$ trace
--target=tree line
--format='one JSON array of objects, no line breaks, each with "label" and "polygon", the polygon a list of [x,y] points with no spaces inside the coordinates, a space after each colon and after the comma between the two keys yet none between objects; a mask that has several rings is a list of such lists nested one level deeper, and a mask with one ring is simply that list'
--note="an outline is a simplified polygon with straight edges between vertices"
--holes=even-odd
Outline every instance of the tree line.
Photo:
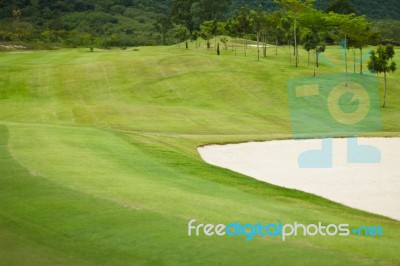
[{"label": "tree line", "polygon": [[[339,44],[344,48],[345,56],[346,73],[350,72],[348,66],[349,50],[353,56],[353,71],[363,75],[363,49],[369,45],[378,45],[381,39],[380,32],[375,29],[365,16],[355,15],[354,9],[347,0],[336,0],[331,3],[326,11],[317,10],[313,6],[314,0],[273,0],[279,10],[272,12],[268,12],[260,5],[255,9],[249,9],[246,5],[237,10],[232,17],[226,20],[217,19],[223,14],[228,1],[223,1],[211,12],[205,7],[194,8],[197,1],[172,0],[172,11],[169,17],[163,16],[155,25],[163,36],[164,44],[168,36],[173,36],[176,43],[185,43],[185,49],[189,48],[188,40],[195,42],[198,48],[198,38],[205,40],[207,49],[211,50],[213,45],[216,52],[220,56],[220,41],[227,50],[228,40],[225,36],[229,36],[236,55],[239,41],[243,50],[243,54],[247,57],[247,41],[252,40],[256,41],[257,51],[257,60],[267,57],[267,43],[274,43],[276,54],[278,45],[285,44],[293,49],[288,53],[293,56],[295,67],[299,66],[299,50],[300,46],[308,52],[308,65],[310,65],[310,58],[313,57],[314,77],[319,66],[319,55],[325,52],[328,44]],[[377,50],[372,51],[368,65],[368,69],[374,73],[383,73],[385,82],[384,102],[383,107],[386,105],[387,73],[396,72],[396,64],[393,60],[395,52],[391,44],[385,47],[379,46]],[[359,62],[359,70],[355,69]],[[359,51],[357,59],[356,51]],[[214,44],[210,43],[213,38]]]},{"label": "tree line", "polygon": [[[213,45],[217,49],[216,36],[230,36],[234,44],[239,38],[244,42],[243,53],[247,54],[247,40],[253,40],[257,42],[257,58],[266,57],[267,43],[272,43],[276,45],[286,44],[293,48],[293,54],[295,65],[299,64],[299,46],[302,45],[309,55],[308,64],[310,64],[310,57],[314,56],[317,68],[319,64],[319,55],[325,51],[328,44],[340,44],[347,49],[351,49],[355,58],[356,49],[362,55],[364,48],[370,44],[376,45],[381,41],[380,32],[374,29],[365,16],[358,16],[353,13],[353,9],[347,0],[334,0],[326,12],[313,8],[313,0],[274,0],[278,10],[273,12],[266,11],[261,5],[256,9],[250,9],[244,5],[234,13],[233,17],[226,20],[217,19],[224,14],[229,1],[222,2],[211,12],[206,8],[197,7],[198,1],[172,0],[172,12],[162,17],[154,25],[162,36],[163,41],[166,45],[168,39],[173,39],[175,43],[185,42],[188,48],[188,40],[196,41],[200,38],[206,40],[208,50]],[[360,73],[363,72],[362,56],[360,57]],[[219,40],[226,46],[228,42],[224,37]],[[214,39],[215,43],[211,44],[210,39]],[[215,19],[209,20],[214,15]]]},{"label": "tree line", "polygon": [[[0,0],[0,43],[23,43],[29,46],[36,46],[40,48],[65,46],[72,47],[87,45],[102,47],[171,44],[181,39],[185,34],[195,39],[202,34],[206,36],[211,34],[203,29],[210,28],[213,24],[203,22],[216,20],[219,25],[217,30],[227,34],[225,29],[219,24],[236,21],[231,18],[238,18],[238,13],[242,13],[242,8],[246,3],[247,11],[257,11],[259,7],[256,3],[263,3],[262,10],[267,14],[282,13],[282,7],[273,0],[260,1],[226,0],[215,1],[207,0],[78,0],[63,1],[43,0]],[[399,21],[393,20],[371,21],[371,29],[381,33],[379,41],[398,45],[400,33]],[[326,13],[333,12],[341,14],[359,13],[361,4],[357,2],[356,8],[347,0],[316,0],[311,6]],[[383,7],[390,4],[392,11],[397,9],[397,2],[387,1],[379,5]],[[256,34],[247,28],[246,38],[256,39]],[[363,6],[372,6],[373,1],[365,0]],[[284,42],[284,37],[279,37],[280,44]],[[288,23],[284,21],[281,26],[286,30],[283,24]],[[327,43],[332,42],[328,37]],[[305,28],[300,24],[300,28]]]}]

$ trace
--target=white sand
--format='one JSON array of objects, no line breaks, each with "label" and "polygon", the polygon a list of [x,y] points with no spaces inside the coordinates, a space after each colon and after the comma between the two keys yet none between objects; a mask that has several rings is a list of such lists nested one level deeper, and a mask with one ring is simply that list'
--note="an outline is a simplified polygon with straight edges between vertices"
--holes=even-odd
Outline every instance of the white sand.
[{"label": "white sand", "polygon": [[348,206],[400,220],[400,138],[362,138],[358,140],[359,144],[372,145],[380,150],[382,156],[381,163],[375,164],[347,164],[347,139],[333,139],[333,168],[323,169],[301,169],[298,165],[298,157],[302,152],[312,149],[321,149],[322,140],[292,140],[222,145],[213,145],[199,148],[198,150],[202,158],[208,163],[235,171],[268,183],[288,188],[296,189],[317,195]]}]

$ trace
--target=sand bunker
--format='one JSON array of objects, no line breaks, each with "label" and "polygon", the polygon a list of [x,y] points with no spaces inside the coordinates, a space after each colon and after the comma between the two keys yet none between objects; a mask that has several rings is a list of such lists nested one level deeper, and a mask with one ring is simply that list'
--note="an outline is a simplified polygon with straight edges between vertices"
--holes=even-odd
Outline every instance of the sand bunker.
[{"label": "sand bunker", "polygon": [[213,145],[199,148],[198,150],[201,156],[207,163],[232,170],[268,183],[288,188],[296,189],[317,195],[348,206],[400,220],[400,138],[362,138],[357,141],[362,145],[371,145],[379,149],[381,153],[381,163],[347,163],[347,139],[334,139],[332,147],[333,161],[333,167],[325,169],[305,169],[299,167],[298,159],[300,154],[309,150],[321,149],[322,140],[293,140],[262,142],[253,142],[240,144],[218,145]]}]

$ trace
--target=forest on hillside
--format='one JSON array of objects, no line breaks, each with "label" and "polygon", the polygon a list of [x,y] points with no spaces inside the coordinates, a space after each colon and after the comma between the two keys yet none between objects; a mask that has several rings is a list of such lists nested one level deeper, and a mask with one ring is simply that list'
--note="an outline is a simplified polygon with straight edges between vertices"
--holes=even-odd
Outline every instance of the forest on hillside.
[{"label": "forest on hillside", "polygon": [[[201,33],[200,25],[205,21],[225,22],[230,19],[245,6],[250,10],[255,10],[261,6],[264,11],[271,14],[281,9],[275,0],[253,0],[249,1],[241,0],[222,0],[218,1],[206,0],[72,0],[68,1],[50,0],[0,0],[0,43],[23,43],[35,48],[46,48],[56,46],[62,46],[75,47],[84,45],[104,47],[170,44],[180,40],[184,26],[188,30],[190,35],[194,32]],[[380,40],[399,41],[400,30],[400,1],[394,0],[381,1],[373,0],[316,0],[312,5],[317,9],[324,11],[332,11],[339,13],[354,13],[358,15],[366,15],[374,30],[381,33]],[[248,38],[256,39],[255,33],[247,35]],[[328,9],[334,5],[334,10]],[[193,38],[197,36],[189,36]]]}]

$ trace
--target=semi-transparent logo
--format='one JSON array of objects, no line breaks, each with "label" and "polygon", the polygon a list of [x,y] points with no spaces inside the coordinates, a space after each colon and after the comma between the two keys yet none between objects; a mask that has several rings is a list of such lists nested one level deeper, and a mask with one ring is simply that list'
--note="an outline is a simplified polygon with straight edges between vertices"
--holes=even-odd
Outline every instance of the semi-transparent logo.
[{"label": "semi-transparent logo", "polygon": [[322,146],[320,150],[310,150],[299,155],[299,168],[332,168],[332,137],[347,137],[347,163],[379,163],[381,159],[380,151],[375,147],[367,145],[358,145],[357,136],[362,133],[379,131],[382,127],[378,90],[377,76],[367,71],[363,74],[347,73],[337,73],[312,77],[297,78],[288,80],[287,87],[292,132],[295,139],[322,138]]}]

